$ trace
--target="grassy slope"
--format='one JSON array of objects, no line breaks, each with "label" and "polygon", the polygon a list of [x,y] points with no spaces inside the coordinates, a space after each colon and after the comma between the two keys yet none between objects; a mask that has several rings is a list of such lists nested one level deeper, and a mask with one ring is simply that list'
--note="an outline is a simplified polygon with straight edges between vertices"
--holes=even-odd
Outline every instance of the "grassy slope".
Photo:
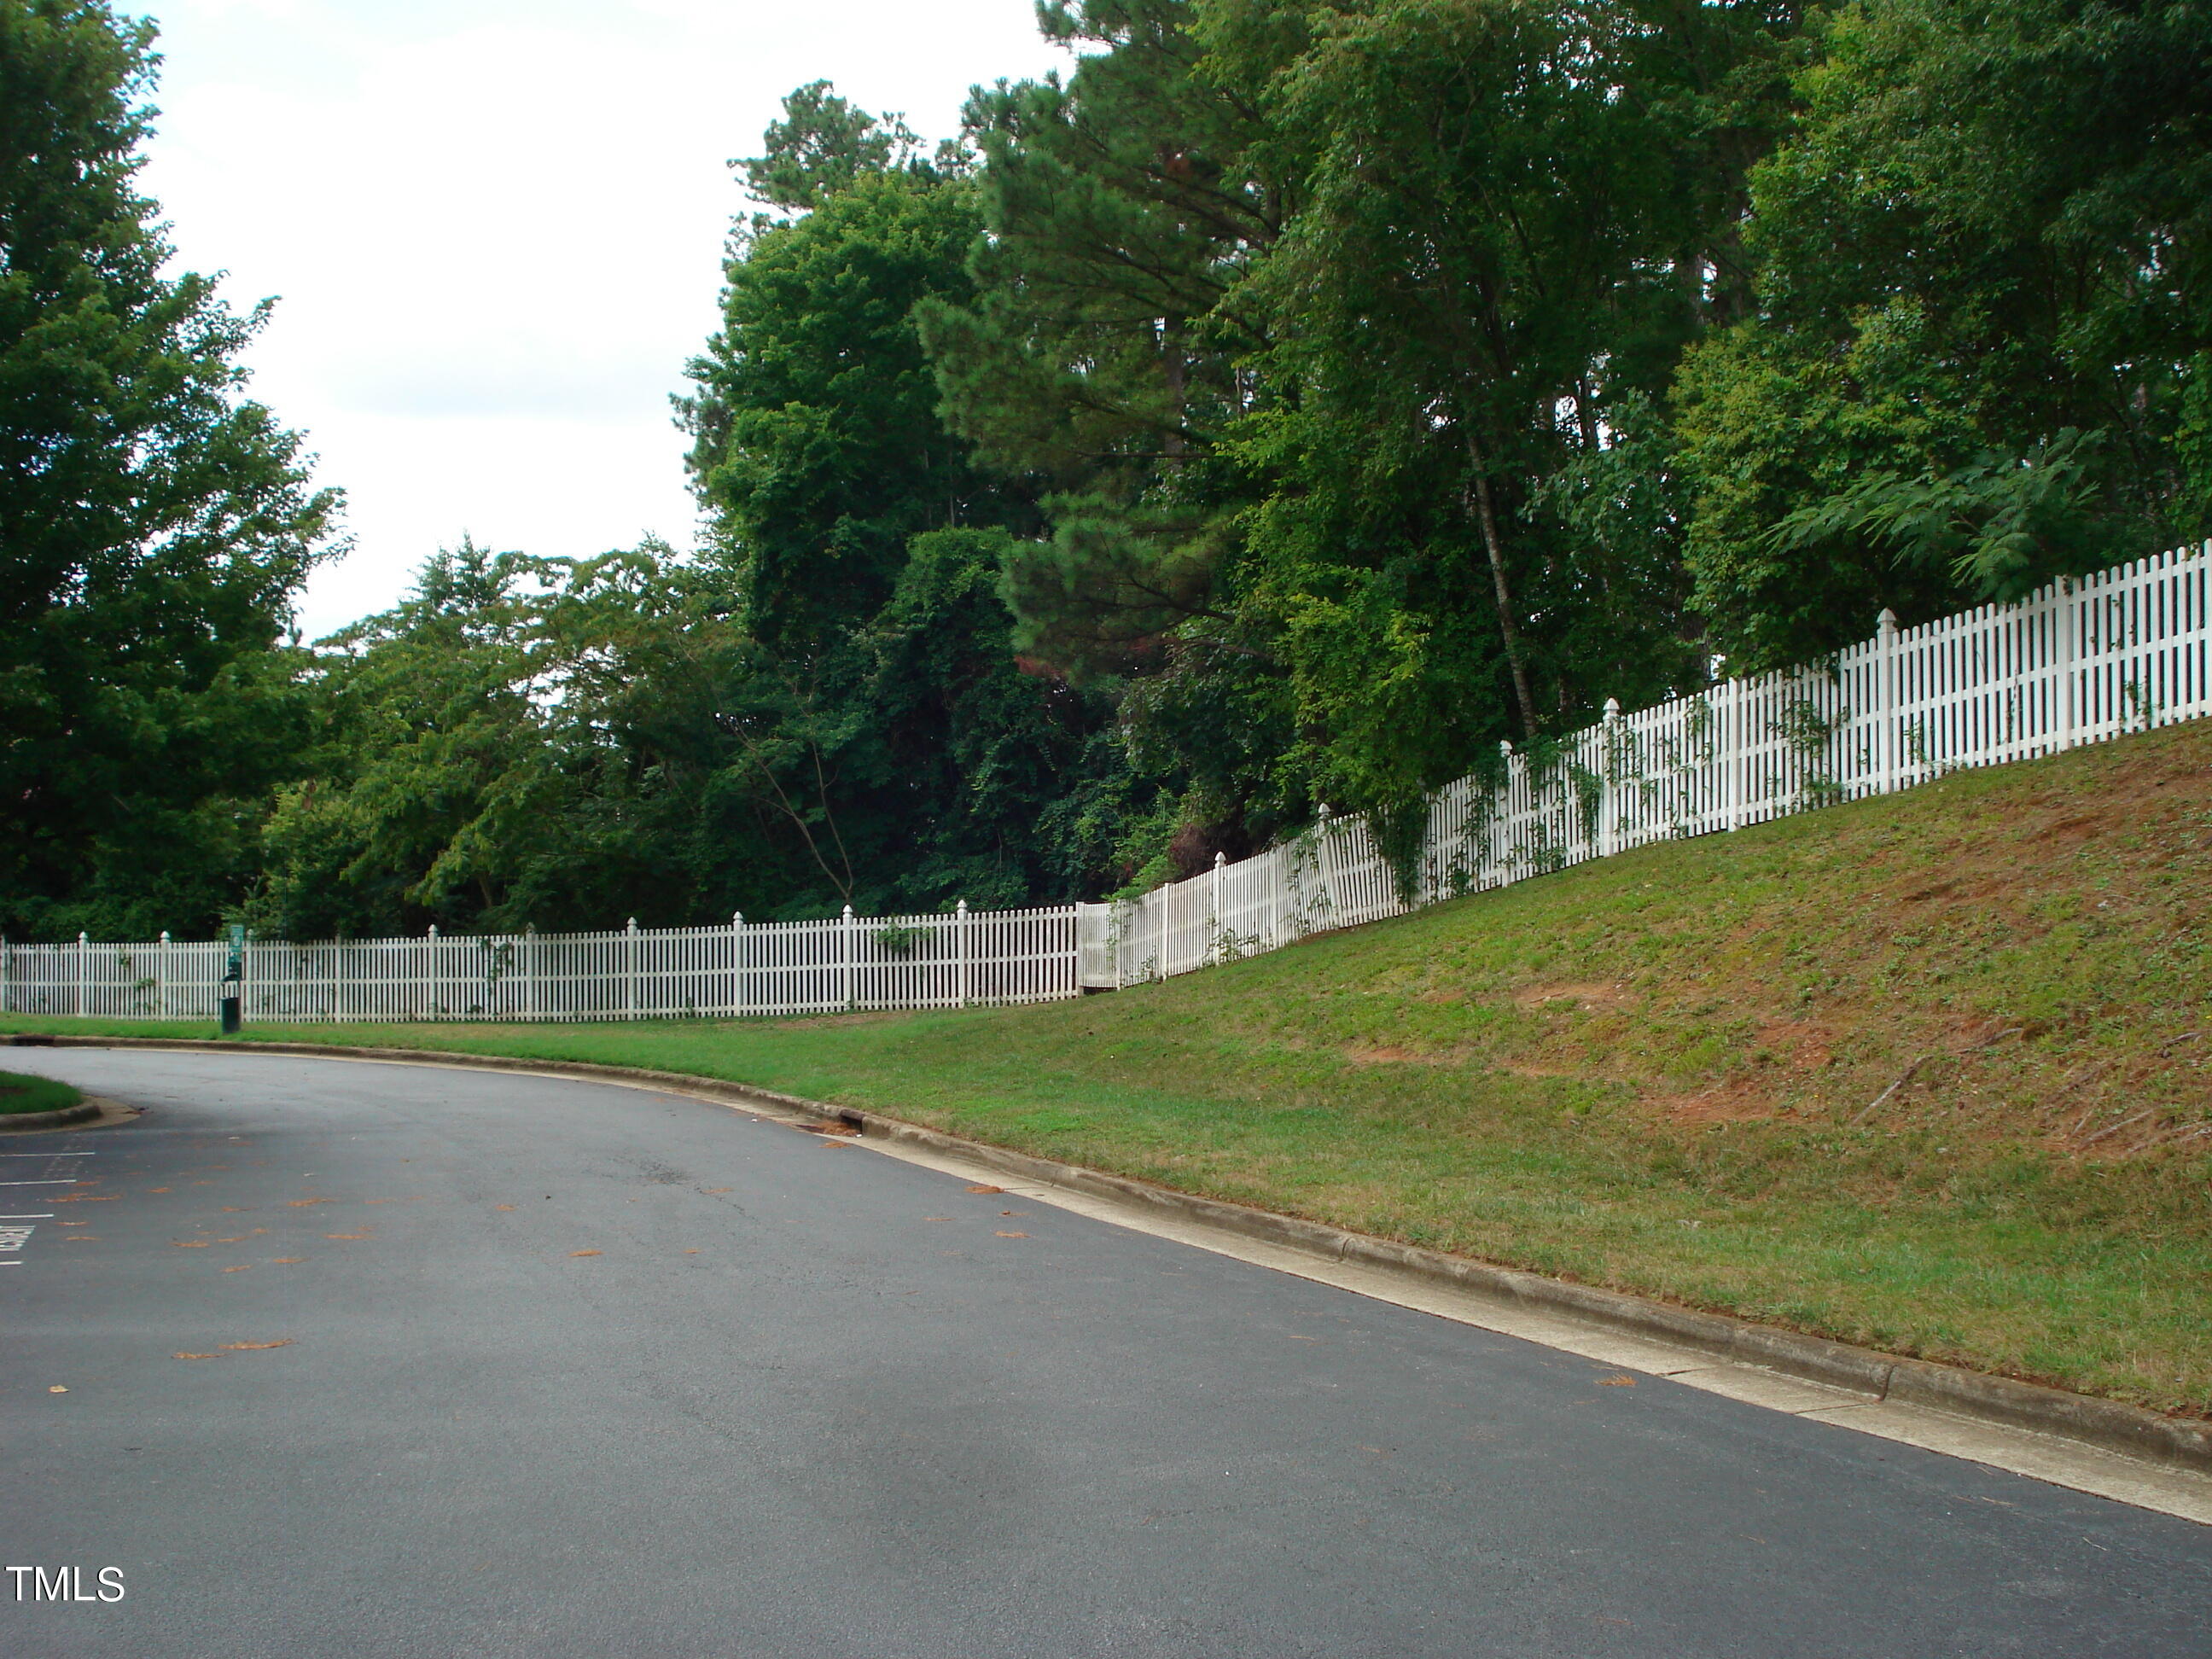
[{"label": "grassy slope", "polygon": [[[1869,1343],[2177,1409],[2212,1410],[2212,1132],[2208,1080],[2212,981],[2204,914],[2212,870],[2212,723],[2206,722],[1721,836],[1657,847],[1160,986],[1038,1008],[836,1019],[599,1027],[319,1027],[313,1036],[636,1063],[730,1077],[889,1112],[1000,1143],[1425,1244]],[[84,1027],[10,1017],[16,1029]]]},{"label": "grassy slope", "polygon": [[0,1115],[58,1110],[76,1105],[83,1097],[74,1086],[53,1079],[0,1071]]}]

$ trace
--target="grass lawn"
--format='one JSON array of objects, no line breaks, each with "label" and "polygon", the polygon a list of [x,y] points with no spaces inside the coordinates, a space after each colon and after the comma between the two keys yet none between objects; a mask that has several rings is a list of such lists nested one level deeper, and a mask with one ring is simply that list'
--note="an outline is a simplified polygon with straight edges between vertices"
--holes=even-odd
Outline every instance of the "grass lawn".
[{"label": "grass lawn", "polygon": [[80,1091],[69,1085],[50,1079],[0,1072],[0,1115],[65,1109],[78,1103],[82,1097]]},{"label": "grass lawn", "polygon": [[[1867,1344],[2184,1412],[2212,1413],[2212,721],[1718,836],[1656,847],[1160,985],[1040,1007],[770,1021],[577,1025],[249,1026],[247,1035],[635,1064],[727,1079],[881,1111],[967,1136],[1429,1246]],[[5,1018],[7,1029],[207,1036],[209,1025]]]}]

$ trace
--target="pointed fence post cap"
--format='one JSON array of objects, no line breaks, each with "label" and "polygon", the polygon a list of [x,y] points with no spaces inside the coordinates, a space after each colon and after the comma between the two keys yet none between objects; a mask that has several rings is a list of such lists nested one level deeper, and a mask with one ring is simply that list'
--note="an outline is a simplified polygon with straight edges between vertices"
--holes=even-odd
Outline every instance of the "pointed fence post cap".
[{"label": "pointed fence post cap", "polygon": [[634,915],[627,919],[626,926],[627,931],[635,933],[637,929],[637,921]]},{"label": "pointed fence post cap", "polygon": [[849,903],[843,908],[843,919],[848,922],[854,919],[854,914],[853,908]]},{"label": "pointed fence post cap", "polygon": [[165,929],[161,933],[160,942],[166,945],[172,942],[170,931]]},{"label": "pointed fence post cap", "polygon": [[1224,867],[1226,862],[1225,852],[1217,851],[1214,865],[1217,869]]},{"label": "pointed fence post cap", "polygon": [[732,924],[734,928],[742,927],[744,924],[744,918],[742,910],[732,912]]},{"label": "pointed fence post cap", "polygon": [[1893,610],[1885,606],[1877,618],[1878,629],[1884,635],[1893,635],[1897,630],[1899,620]]},{"label": "pointed fence post cap", "polygon": [[1500,754],[1504,757],[1510,757],[1514,752],[1513,745],[1510,739],[1500,739],[1498,746]]},{"label": "pointed fence post cap", "polygon": [[1604,717],[1609,721],[1617,720],[1620,716],[1622,710],[1617,698],[1608,696],[1603,707]]},{"label": "pointed fence post cap", "polygon": [[427,937],[434,940],[439,937],[439,930],[436,925],[433,924],[428,927]]},{"label": "pointed fence post cap", "polygon": [[964,898],[957,902],[956,914],[959,916],[964,918],[969,913],[969,907]]},{"label": "pointed fence post cap", "polygon": [[88,933],[81,930],[77,942],[82,945],[88,943]]}]

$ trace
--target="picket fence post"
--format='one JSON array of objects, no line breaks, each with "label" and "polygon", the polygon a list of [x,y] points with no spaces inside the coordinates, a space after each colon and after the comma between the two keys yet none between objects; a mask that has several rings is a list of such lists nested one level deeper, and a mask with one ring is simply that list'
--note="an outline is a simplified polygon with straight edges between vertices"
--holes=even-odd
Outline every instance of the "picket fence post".
[{"label": "picket fence post", "polygon": [[76,955],[76,987],[75,1013],[76,1017],[83,1017],[87,980],[86,965],[89,935],[81,930],[78,939]]},{"label": "picket fence post", "polygon": [[1617,698],[1609,696],[1604,704],[1601,740],[1602,749],[1600,778],[1599,856],[1610,856],[1619,848],[1615,777],[1621,708]]},{"label": "picket fence post", "polygon": [[1898,711],[1900,701],[1897,684],[1897,648],[1898,619],[1893,611],[1885,606],[1878,617],[1878,657],[1876,672],[1876,697],[1879,738],[1880,789],[1884,794],[1895,791],[1898,764]]},{"label": "picket fence post", "polygon": [[2063,686],[2061,748],[2070,749],[2077,744],[2080,720],[2079,680],[2081,655],[2080,586],[2070,578],[2060,577],[2056,586],[2060,606],[2059,657]]},{"label": "picket fence post", "polygon": [[155,957],[154,975],[155,985],[154,1013],[156,1018],[166,1018],[167,1010],[167,988],[169,977],[168,963],[172,941],[170,932],[163,930],[160,936],[159,949]]},{"label": "picket fence post", "polygon": [[1320,804],[1316,831],[1316,869],[1320,880],[1323,906],[1328,914],[1325,925],[1334,927],[1338,905],[1334,871],[1332,823],[1331,810],[1326,802]]},{"label": "picket fence post", "polygon": [[527,924],[522,942],[525,1013],[531,1020],[538,1018],[540,1011],[538,982],[538,935],[534,923]]},{"label": "picket fence post", "polygon": [[972,997],[972,942],[970,933],[970,914],[965,900],[962,899],[957,905],[955,915],[956,951],[957,964],[957,987],[958,1006],[964,1007],[969,1006]]},{"label": "picket fence post", "polygon": [[1223,930],[1220,893],[1223,873],[1225,865],[1225,852],[1218,850],[1212,872],[1209,892],[1210,918],[1210,961],[1218,966],[1223,959]]},{"label": "picket fence post", "polygon": [[1742,772],[1746,759],[1741,680],[1731,678],[1722,683],[1727,690],[1725,718],[1722,720],[1718,758],[1722,772],[1721,783],[1726,829],[1732,832],[1741,827],[1743,813]]},{"label": "picket fence post", "polygon": [[731,1011],[733,1017],[741,1017],[744,1011],[744,923],[742,911],[733,911],[732,920],[732,994]]},{"label": "picket fence post", "polygon": [[853,907],[848,903],[843,908],[841,929],[841,1000],[849,1012],[854,1006],[855,921]]},{"label": "picket fence post", "polygon": [[625,993],[624,1011],[625,1018],[633,1018],[636,1016],[636,960],[637,922],[634,915],[627,918],[624,951],[625,970]]}]

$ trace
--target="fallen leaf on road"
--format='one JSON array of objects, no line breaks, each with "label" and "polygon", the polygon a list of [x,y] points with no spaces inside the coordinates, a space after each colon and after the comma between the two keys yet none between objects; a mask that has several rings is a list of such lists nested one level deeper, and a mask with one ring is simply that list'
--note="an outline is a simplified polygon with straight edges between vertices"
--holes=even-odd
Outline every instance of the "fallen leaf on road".
[{"label": "fallen leaf on road", "polygon": [[726,1194],[731,1192],[733,1188],[726,1187],[721,1188],[701,1189],[704,1193],[710,1195]]},{"label": "fallen leaf on road", "polygon": [[702,1252],[697,1249],[688,1249],[683,1252],[685,1254],[698,1254]]},{"label": "fallen leaf on road", "polygon": [[64,1394],[70,1391],[65,1385],[52,1385],[49,1389],[50,1394]]},{"label": "fallen leaf on road", "polygon": [[222,1349],[228,1351],[258,1351],[272,1349],[291,1345],[294,1339],[281,1339],[264,1342],[241,1341],[218,1345]]},{"label": "fallen leaf on road", "polygon": [[1624,1373],[1598,1380],[1600,1386],[1616,1387],[1636,1387],[1636,1378]]},{"label": "fallen leaf on road", "polygon": [[501,1204],[495,1206],[497,1211],[510,1212],[514,1211],[517,1206],[508,1204]]},{"label": "fallen leaf on road", "polygon": [[572,1257],[597,1256],[604,1253],[596,1249],[579,1250],[569,1253]]},{"label": "fallen leaf on road", "polygon": [[220,1357],[216,1353],[197,1353],[179,1352],[173,1358],[182,1360],[212,1359]]},{"label": "fallen leaf on road", "polygon": [[244,1242],[246,1236],[238,1236],[219,1238],[215,1242],[228,1243]]},{"label": "fallen leaf on road", "polygon": [[356,1233],[331,1233],[325,1235],[326,1238],[334,1240],[357,1241],[368,1239],[372,1236],[365,1231]]},{"label": "fallen leaf on road", "polygon": [[88,1194],[69,1194],[57,1196],[47,1201],[69,1202],[97,1201],[115,1201],[122,1195],[118,1194],[99,1195]]},{"label": "fallen leaf on road", "polygon": [[252,1264],[241,1264],[234,1266],[226,1267],[221,1270],[226,1273],[246,1270]]},{"label": "fallen leaf on road", "polygon": [[287,1201],[289,1207],[304,1207],[319,1204],[338,1201],[335,1199],[325,1197],[318,1197]]},{"label": "fallen leaf on road", "polygon": [[986,1184],[974,1184],[967,1187],[966,1191],[971,1194],[984,1194],[1002,1193],[1005,1189],[999,1186]]},{"label": "fallen leaf on road", "polygon": [[210,1240],[198,1240],[197,1241],[172,1241],[173,1246],[179,1248],[207,1248],[215,1241]]},{"label": "fallen leaf on road", "polygon": [[952,1218],[930,1217],[921,1218],[926,1222],[949,1222]]},{"label": "fallen leaf on road", "polygon": [[288,1265],[299,1263],[304,1261],[304,1258],[271,1258],[273,1263]]},{"label": "fallen leaf on road", "polygon": [[1021,1231],[1000,1231],[994,1236],[1004,1238],[1025,1238],[1030,1236]]},{"label": "fallen leaf on road", "polygon": [[222,1212],[230,1213],[245,1212],[242,1206],[222,1206]]},{"label": "fallen leaf on road", "polygon": [[167,1187],[147,1189],[149,1193],[158,1194],[169,1192],[171,1188]]}]

